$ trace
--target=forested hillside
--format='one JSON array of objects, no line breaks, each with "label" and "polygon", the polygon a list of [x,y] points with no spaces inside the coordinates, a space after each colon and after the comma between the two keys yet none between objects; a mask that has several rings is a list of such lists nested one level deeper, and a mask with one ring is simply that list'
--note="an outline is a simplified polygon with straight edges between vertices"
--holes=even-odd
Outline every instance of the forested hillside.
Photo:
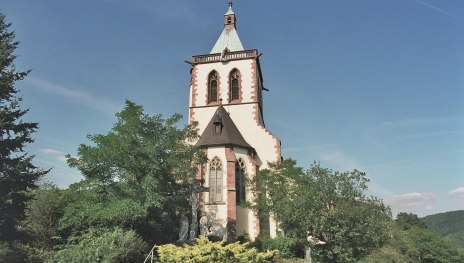
[{"label": "forested hillside", "polygon": [[458,211],[453,211],[431,215],[427,216],[422,219],[426,224],[429,229],[434,231],[447,239],[454,240],[459,244],[464,247],[464,210],[460,210]]}]

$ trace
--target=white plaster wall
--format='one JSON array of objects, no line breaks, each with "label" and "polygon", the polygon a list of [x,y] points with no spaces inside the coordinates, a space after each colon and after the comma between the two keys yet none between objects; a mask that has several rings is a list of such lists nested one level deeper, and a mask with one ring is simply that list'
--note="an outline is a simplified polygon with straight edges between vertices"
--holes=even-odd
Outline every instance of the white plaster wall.
[{"label": "white plaster wall", "polygon": [[[238,104],[236,105],[225,105],[224,107],[239,130],[246,141],[256,150],[257,154],[256,160],[261,169],[267,168],[267,162],[276,162],[280,157],[276,152],[276,144],[280,143],[261,126],[257,124],[253,114],[253,108],[254,104]],[[215,107],[209,107],[205,108],[197,108],[193,109],[194,113],[194,120],[199,123],[199,134],[202,134],[207,125],[213,116],[217,108]]]},{"label": "white plaster wall", "polygon": [[238,237],[244,235],[245,233],[250,234],[251,222],[248,221],[248,209],[237,205],[236,210],[236,219],[237,217],[236,224],[236,236]]},{"label": "white plaster wall", "polygon": [[[220,77],[220,96],[223,100],[224,107],[232,119],[246,141],[255,149],[257,154],[254,158],[261,170],[267,168],[267,163],[272,162],[279,161],[280,155],[277,151],[276,147],[279,141],[261,126],[255,118],[254,107],[259,105],[250,102],[257,102],[257,98],[252,99],[255,89],[253,77],[253,59],[236,61],[212,63],[196,65],[197,69],[196,84],[195,88],[197,93],[195,104],[197,108],[193,108],[193,120],[199,122],[199,134],[201,135],[217,109],[217,106],[209,107],[201,107],[206,106],[207,94],[207,82],[208,76],[212,70],[216,70]],[[230,71],[237,67],[241,74],[242,103],[246,104],[238,104],[228,105],[228,98],[229,86],[228,79]],[[256,237],[259,233],[254,229],[256,217],[252,211],[245,210],[237,207],[237,217],[242,222],[248,222],[246,227],[241,224],[237,227],[238,236],[243,231],[247,231],[251,238]],[[208,148],[208,158],[211,160],[214,156],[218,156],[223,162],[223,181],[226,179],[226,161],[224,147]],[[239,151],[235,149],[237,157],[241,156],[247,163],[247,168],[249,173],[252,164],[249,164],[246,150]],[[277,229],[275,221],[271,217],[270,224],[270,231],[271,237],[275,237]],[[222,213],[224,217],[219,219],[226,222],[227,214],[226,210]],[[223,200],[225,200],[226,188],[223,192]],[[205,200],[209,200],[209,196],[205,195]],[[190,97],[192,100],[192,87]],[[226,181],[222,184],[226,187]],[[250,195],[247,192],[247,200]],[[209,180],[207,175],[205,180]]]},{"label": "white plaster wall", "polygon": [[[253,86],[255,82],[253,78],[253,59],[233,61],[224,63],[220,62],[196,65],[197,69],[196,87],[197,93],[195,106],[206,106],[207,92],[207,84],[208,76],[212,70],[217,71],[220,77],[220,96],[223,100],[223,104],[228,104],[228,93],[229,85],[228,80],[229,74],[235,67],[239,70],[241,74],[242,103],[257,102],[257,98],[252,101],[252,96],[257,87]],[[275,146],[277,142],[275,138],[271,135],[262,127],[258,125],[255,119],[256,115],[253,112],[253,107],[258,104],[244,104],[224,105],[225,109],[229,112],[232,119],[245,139],[256,151],[258,155],[257,160],[262,169],[267,168],[267,162],[271,162],[278,161],[280,157],[276,152]],[[204,108],[194,108],[194,120],[199,122],[199,133],[201,134],[213,116],[217,107],[208,107]]]},{"label": "white plaster wall", "polygon": [[202,64],[195,66],[198,67],[196,81],[196,87],[198,95],[196,97],[195,106],[206,106],[207,97],[208,77],[213,70],[217,71],[219,76],[219,92],[220,96],[219,99],[222,99],[224,104],[228,103],[229,83],[229,73],[236,67],[241,73],[242,102],[250,102],[252,101],[251,97],[253,89],[252,84],[253,84],[252,59],[245,60],[239,60],[222,63],[222,62]]},{"label": "white plaster wall", "polygon": [[[256,228],[258,221],[257,215],[251,209],[245,208],[237,204],[237,236],[243,235],[246,231],[252,241],[257,237],[259,233]],[[254,164],[249,160],[248,154],[248,150],[242,148],[234,147],[234,151],[237,161],[240,157],[245,163],[246,174],[248,178],[252,178],[256,175],[253,169]],[[248,185],[246,188],[246,192],[245,196],[247,201],[252,201],[253,197],[252,193]]]},{"label": "white plaster wall", "polygon": [[208,218],[208,224],[211,225],[210,231],[211,230],[212,231],[212,235],[221,237],[224,236],[226,228],[227,222],[227,205],[225,204],[220,204],[216,205],[205,205],[205,211]]}]

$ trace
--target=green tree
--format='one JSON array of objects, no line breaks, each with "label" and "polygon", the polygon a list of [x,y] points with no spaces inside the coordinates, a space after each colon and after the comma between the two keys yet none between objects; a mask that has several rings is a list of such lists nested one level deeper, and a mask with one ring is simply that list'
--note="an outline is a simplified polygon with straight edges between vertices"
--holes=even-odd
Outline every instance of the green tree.
[{"label": "green tree", "polygon": [[407,230],[412,228],[415,227],[423,229],[427,228],[425,222],[418,218],[416,214],[401,212],[397,215],[396,221],[395,219],[396,224],[399,228],[403,230]]},{"label": "green tree", "polygon": [[63,198],[64,191],[51,183],[43,183],[40,187],[32,192],[33,199],[29,201],[27,205],[26,218],[23,223],[23,227],[29,234],[31,239],[34,246],[45,249],[52,249],[56,244],[60,244],[62,241],[59,232],[58,223],[63,214],[63,208],[65,204]]},{"label": "green tree", "polygon": [[199,183],[196,179],[197,165],[205,161],[205,154],[191,143],[198,137],[196,126],[189,125],[183,128],[177,128],[181,115],[175,115],[165,120],[160,115],[150,116],[144,113],[142,107],[128,100],[124,109],[116,114],[117,120],[111,131],[104,135],[100,134],[88,136],[93,145],[79,145],[77,157],[68,156],[68,162],[71,167],[78,168],[85,177],[83,181],[70,186],[65,197],[68,204],[65,208],[63,217],[60,221],[60,229],[73,233],[92,227],[118,227],[134,229],[147,240],[158,243],[175,240],[177,236],[178,221],[177,219],[179,211],[188,210],[189,189],[194,184]]},{"label": "green tree", "polygon": [[91,229],[86,233],[71,242],[62,249],[56,253],[52,262],[61,263],[123,263],[142,262],[147,252],[147,246],[141,238],[133,230],[123,230],[119,228],[113,230],[101,229]]},{"label": "green tree", "polygon": [[387,244],[381,248],[373,252],[361,261],[363,263],[372,263],[376,262],[381,263],[406,263],[410,262],[429,263],[447,263],[464,262],[464,250],[452,241],[442,238],[435,233],[423,227],[422,223],[416,220],[417,216],[413,214],[402,213],[398,218],[389,225],[388,230],[390,238]]},{"label": "green tree", "polygon": [[355,262],[377,248],[381,247],[387,239],[385,228],[391,217],[389,208],[380,200],[374,197],[369,197],[364,194],[368,180],[363,172],[355,170],[351,172],[336,172],[322,167],[318,164],[313,164],[308,171],[296,166],[295,160],[288,159],[280,163],[270,163],[268,169],[261,171],[252,185],[258,185],[255,189],[256,196],[259,196],[251,206],[263,216],[274,214],[286,236],[294,236],[308,239],[312,247],[314,257],[323,262]]},{"label": "green tree", "polygon": [[404,250],[404,253],[414,260],[414,262],[433,263],[445,263],[464,262],[464,250],[458,247],[454,242],[441,238],[435,233],[429,230],[415,227],[401,232],[400,238],[406,246],[399,248]]},{"label": "green tree", "polygon": [[32,162],[34,156],[24,151],[24,147],[28,144],[34,142],[30,135],[37,130],[39,124],[32,122],[25,122],[21,120],[28,110],[22,110],[20,107],[21,98],[17,95],[18,91],[15,87],[15,83],[25,78],[29,71],[17,71],[14,64],[16,57],[14,52],[19,43],[14,40],[15,36],[14,32],[9,31],[10,24],[5,22],[5,16],[0,13],[0,240],[7,241],[18,238],[18,231],[17,226],[20,220],[24,218],[26,204],[30,197],[28,194],[29,190],[36,188],[36,183],[39,178],[48,172],[36,167]]}]

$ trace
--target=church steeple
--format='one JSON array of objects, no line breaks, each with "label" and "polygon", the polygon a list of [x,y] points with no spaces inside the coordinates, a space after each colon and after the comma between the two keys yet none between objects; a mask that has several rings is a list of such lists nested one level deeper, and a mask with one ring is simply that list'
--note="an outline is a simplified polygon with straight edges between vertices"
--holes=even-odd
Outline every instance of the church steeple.
[{"label": "church steeple", "polygon": [[229,1],[229,7],[228,11],[224,16],[224,25],[225,29],[233,27],[235,30],[236,28],[236,18],[235,14],[232,9],[233,4],[232,1]]},{"label": "church steeple", "polygon": [[206,164],[198,167],[197,177],[210,190],[198,194],[199,208],[204,224],[210,226],[209,235],[234,243],[239,236],[248,234],[252,241],[261,233],[276,238],[279,227],[272,217],[263,220],[252,210],[239,204],[243,201],[252,200],[255,195],[246,185],[247,178],[253,180],[261,169],[268,169],[268,162],[281,162],[281,144],[279,139],[265,127],[263,117],[263,101],[262,90],[264,89],[260,63],[260,55],[257,49],[244,50],[236,29],[236,15],[232,7],[232,1],[229,2],[227,11],[224,15],[224,21],[221,35],[209,54],[195,55],[188,63],[192,66],[191,70],[189,114],[189,123],[196,122],[200,136],[195,145],[203,150],[210,161]]},{"label": "church steeple", "polygon": [[244,50],[243,46],[237,33],[236,28],[236,16],[232,8],[233,3],[230,0],[228,5],[229,5],[227,13],[224,16],[224,29],[222,33],[210,53],[212,54],[217,53],[222,53],[226,49],[231,52],[240,51]]}]

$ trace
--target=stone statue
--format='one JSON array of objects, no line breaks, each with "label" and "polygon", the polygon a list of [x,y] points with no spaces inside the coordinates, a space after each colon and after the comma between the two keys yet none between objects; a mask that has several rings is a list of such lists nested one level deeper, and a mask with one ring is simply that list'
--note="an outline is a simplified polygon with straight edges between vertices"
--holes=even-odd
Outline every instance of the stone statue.
[{"label": "stone statue", "polygon": [[182,242],[186,242],[188,238],[188,235],[189,221],[187,217],[185,212],[182,212],[180,216],[180,220],[181,224],[180,223],[179,240],[177,241]]},{"label": "stone statue", "polygon": [[192,219],[190,227],[190,236],[189,240],[194,242],[198,235],[198,209],[199,205],[198,194],[200,192],[196,186],[192,191],[191,193],[191,197],[190,201],[192,210]]},{"label": "stone statue", "polygon": [[204,237],[207,237],[211,235],[210,227],[212,226],[208,225],[208,219],[206,215],[202,215],[199,221],[200,225],[200,235]]}]

